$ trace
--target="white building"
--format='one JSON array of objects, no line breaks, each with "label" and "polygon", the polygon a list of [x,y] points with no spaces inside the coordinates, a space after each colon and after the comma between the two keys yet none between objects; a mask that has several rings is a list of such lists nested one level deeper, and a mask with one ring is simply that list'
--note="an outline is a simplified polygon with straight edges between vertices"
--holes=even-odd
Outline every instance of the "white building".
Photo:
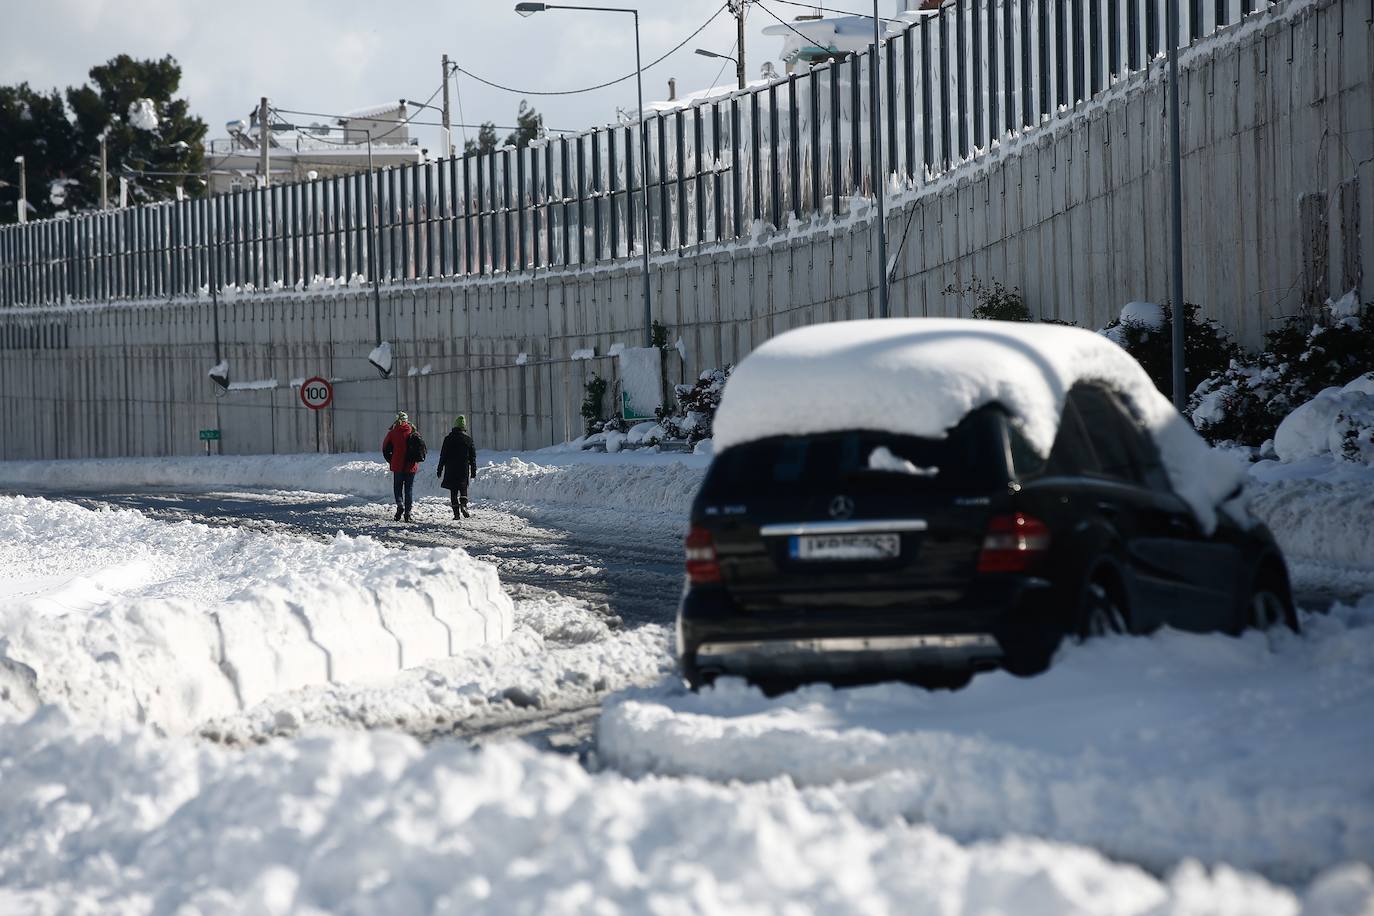
[{"label": "white building", "polygon": [[[284,123],[279,115],[267,132],[271,183],[282,184],[365,171],[369,164],[369,135],[372,167],[396,166],[423,161],[425,153],[409,133],[407,120],[410,116],[404,103],[395,102],[352,111],[328,123],[318,120],[307,123]],[[258,186],[262,134],[255,110],[248,121],[230,121],[226,126],[229,137],[208,142],[205,153],[207,171],[212,195]]]}]

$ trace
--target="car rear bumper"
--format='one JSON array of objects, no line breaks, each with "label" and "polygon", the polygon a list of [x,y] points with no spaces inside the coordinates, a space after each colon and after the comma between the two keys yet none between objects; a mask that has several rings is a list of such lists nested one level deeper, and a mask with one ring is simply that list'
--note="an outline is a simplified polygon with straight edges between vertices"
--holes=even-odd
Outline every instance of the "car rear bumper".
[{"label": "car rear bumper", "polygon": [[841,607],[831,611],[757,611],[738,608],[723,587],[696,587],[685,592],[678,619],[678,651],[684,675],[694,683],[724,674],[762,680],[842,680],[884,679],[941,670],[977,670],[995,667],[1008,659],[1052,652],[1063,633],[1063,623],[1055,618],[1049,582],[1037,578],[1008,576],[971,590],[965,600],[935,608],[905,610]]},{"label": "car rear bumper", "polygon": [[735,674],[766,678],[802,678],[826,675],[847,677],[867,671],[889,675],[930,668],[975,669],[994,667],[1004,655],[998,641],[989,634],[926,635],[706,641],[696,647],[694,666],[700,672]]}]

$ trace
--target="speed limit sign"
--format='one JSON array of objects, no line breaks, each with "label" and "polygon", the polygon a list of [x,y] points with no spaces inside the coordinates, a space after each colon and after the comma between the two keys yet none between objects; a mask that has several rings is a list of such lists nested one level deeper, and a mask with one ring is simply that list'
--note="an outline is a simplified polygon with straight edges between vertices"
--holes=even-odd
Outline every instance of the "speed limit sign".
[{"label": "speed limit sign", "polygon": [[300,392],[300,398],[304,405],[313,410],[320,410],[330,405],[333,397],[333,391],[331,383],[322,377],[313,377],[301,383]]}]

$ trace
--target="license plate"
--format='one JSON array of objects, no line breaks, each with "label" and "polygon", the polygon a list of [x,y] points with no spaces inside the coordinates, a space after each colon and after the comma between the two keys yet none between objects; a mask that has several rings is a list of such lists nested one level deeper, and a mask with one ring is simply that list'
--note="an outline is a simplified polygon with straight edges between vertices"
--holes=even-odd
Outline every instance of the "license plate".
[{"label": "license plate", "polygon": [[845,560],[853,561],[864,560],[887,560],[900,556],[900,535],[896,533],[868,534],[800,535],[790,538],[790,555],[792,559],[806,561]]}]

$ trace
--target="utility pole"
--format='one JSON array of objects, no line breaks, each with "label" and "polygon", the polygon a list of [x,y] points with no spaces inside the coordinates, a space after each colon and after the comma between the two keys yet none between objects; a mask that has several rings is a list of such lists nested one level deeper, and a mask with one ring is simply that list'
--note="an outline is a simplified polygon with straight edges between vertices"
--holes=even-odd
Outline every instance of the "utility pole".
[{"label": "utility pole", "polygon": [[449,84],[450,66],[448,55],[444,54],[442,58],[443,81],[442,104],[442,124],[445,155],[451,158],[454,154],[451,130],[450,99],[450,88]]},{"label": "utility pole", "polygon": [[730,7],[737,20],[737,43],[738,47],[737,64],[737,72],[738,88],[742,90],[746,88],[745,49],[745,11],[747,0],[730,0]]},{"label": "utility pole", "polygon": [[100,135],[100,157],[99,161],[100,175],[100,204],[102,212],[108,209],[108,179],[107,156],[107,131],[102,131]]},{"label": "utility pole", "polygon": [[270,142],[270,131],[268,123],[268,97],[261,97],[258,114],[259,140],[260,153],[259,158],[259,173],[261,177],[261,187],[270,187],[270,158],[269,154]]},{"label": "utility pole", "polygon": [[1172,296],[1172,363],[1173,403],[1181,413],[1187,405],[1185,362],[1185,330],[1187,310],[1183,295],[1183,272],[1180,128],[1180,102],[1177,65],[1177,48],[1179,37],[1178,0],[1167,0],[1167,16],[1169,80],[1169,98],[1171,150]]}]

